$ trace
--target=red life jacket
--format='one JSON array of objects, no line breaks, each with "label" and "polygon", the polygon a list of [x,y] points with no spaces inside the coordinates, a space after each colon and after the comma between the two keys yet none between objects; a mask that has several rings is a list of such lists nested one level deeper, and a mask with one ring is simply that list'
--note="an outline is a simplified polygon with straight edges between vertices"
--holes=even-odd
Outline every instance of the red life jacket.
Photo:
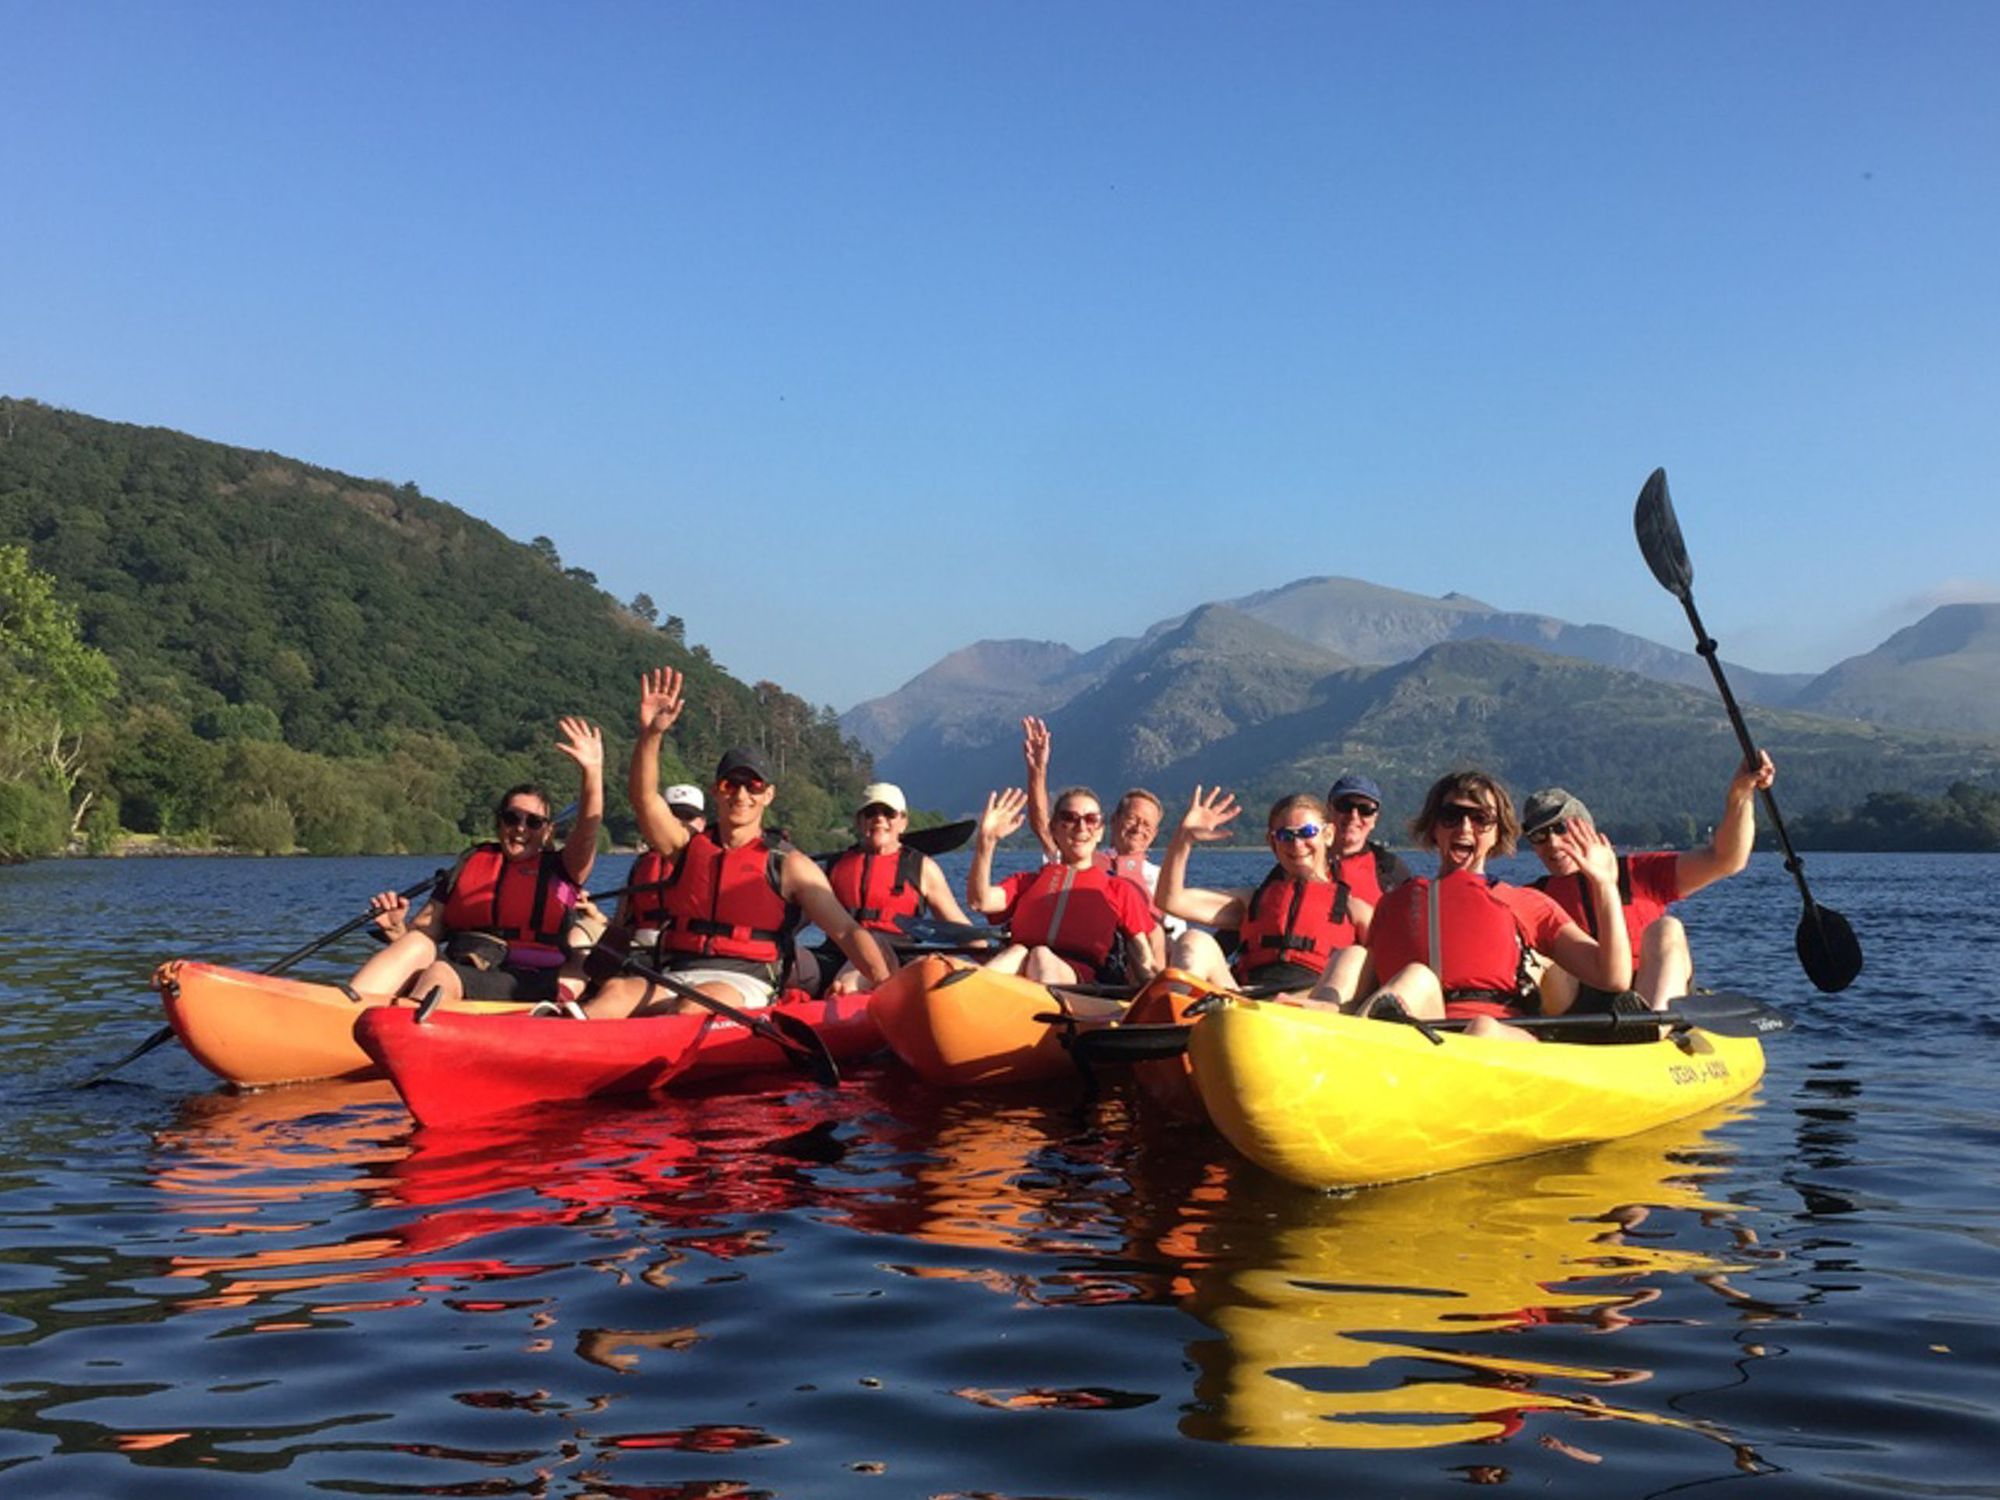
[{"label": "red life jacket", "polygon": [[1379,904],[1383,896],[1409,876],[1399,858],[1382,845],[1371,842],[1362,849],[1337,861],[1333,876],[1349,885],[1355,896],[1373,906]]},{"label": "red life jacket", "polygon": [[628,875],[626,908],[629,924],[634,930],[660,928],[665,917],[664,886],[670,867],[668,859],[649,847],[634,863]]},{"label": "red life jacket", "polygon": [[740,847],[724,851],[714,830],[703,830],[682,848],[661,889],[661,951],[733,959],[780,966],[789,958],[791,934],[799,922],[799,909],[779,894],[783,857],[760,837]]},{"label": "red life jacket", "polygon": [[1104,894],[1114,874],[1096,866],[1080,871],[1061,864],[1044,865],[1027,884],[1008,919],[1011,940],[1027,946],[1045,946],[1066,959],[1080,959],[1094,971],[1104,966],[1120,937],[1116,908]]},{"label": "red life jacket", "polygon": [[578,894],[561,854],[553,849],[544,850],[539,858],[510,862],[499,843],[484,843],[474,846],[460,864],[445,900],[444,923],[451,932],[484,932],[500,937],[509,944],[508,961],[539,967],[561,962],[564,956],[559,944]]},{"label": "red life jacket", "polygon": [[861,925],[873,931],[900,934],[896,919],[921,916],[927,907],[920,890],[924,856],[918,849],[903,846],[893,859],[857,846],[830,856],[823,865],[837,899]]},{"label": "red life jacket", "polygon": [[[1527,943],[1514,912],[1492,892],[1490,876],[1458,870],[1440,880],[1416,877],[1385,896],[1371,925],[1370,948],[1378,979],[1385,982],[1410,962],[1426,963],[1438,974],[1449,1016],[1502,1015],[1524,1009],[1523,999],[1533,992],[1526,975]],[[1438,935],[1433,941],[1430,918],[1434,887]]]},{"label": "red life jacket", "polygon": [[1336,951],[1354,945],[1358,936],[1349,910],[1350,888],[1342,881],[1312,881],[1289,876],[1280,868],[1274,868],[1252,895],[1241,930],[1235,970],[1240,978],[1273,963],[1287,963],[1321,970]]}]

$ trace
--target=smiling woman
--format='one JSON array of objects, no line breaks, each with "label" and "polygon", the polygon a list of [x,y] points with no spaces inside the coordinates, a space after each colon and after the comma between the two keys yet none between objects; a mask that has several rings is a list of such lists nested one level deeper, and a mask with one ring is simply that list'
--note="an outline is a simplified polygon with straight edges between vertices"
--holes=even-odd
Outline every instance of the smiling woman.
[{"label": "smiling woman", "polygon": [[462,854],[437,896],[406,924],[407,898],[393,891],[376,896],[372,904],[387,929],[403,931],[356,973],[350,984],[358,993],[427,995],[437,989],[446,1000],[462,997],[540,1001],[558,996],[558,972],[566,958],[563,940],[594,859],[603,810],[603,747],[600,729],[581,718],[566,717],[557,749],[578,764],[580,781],[577,817],[559,851],[554,846],[555,826],[549,794],[531,783],[509,788],[495,809],[495,838]]},{"label": "smiling woman", "polygon": [[1531,950],[1555,961],[1588,984],[1616,993],[1628,989],[1632,975],[1630,944],[1618,914],[1615,858],[1608,840],[1585,823],[1556,835],[1589,883],[1600,935],[1593,937],[1542,892],[1490,880],[1484,872],[1488,858],[1513,854],[1519,832],[1511,798],[1498,780],[1480,770],[1460,770],[1436,781],[1410,826],[1413,837],[1435,849],[1439,863],[1436,877],[1410,880],[1386,895],[1375,913],[1366,963],[1354,977],[1333,970],[1314,991],[1317,998],[1337,1000],[1367,1015],[1401,1010],[1418,1020],[1468,1019],[1468,1034],[1534,1041],[1532,1033],[1506,1024],[1504,1017],[1526,1013],[1537,1004],[1528,956]]},{"label": "smiling woman", "polygon": [[1020,828],[1026,819],[1028,795],[1018,787],[990,794],[977,831],[967,885],[968,906],[1008,924],[1012,941],[987,963],[988,968],[1048,983],[1091,982],[1104,976],[1115,958],[1123,958],[1123,978],[1144,981],[1164,967],[1164,942],[1145,890],[1133,881],[1099,866],[1094,858],[1105,826],[1100,802],[1089,788],[1070,786],[1057,795],[1050,823],[1056,857],[1036,870],[1018,873],[995,885],[990,876],[997,842]]},{"label": "smiling woman", "polygon": [[[1316,795],[1298,794],[1280,799],[1268,812],[1266,840],[1277,863],[1257,886],[1212,890],[1187,886],[1186,871],[1194,843],[1220,840],[1240,810],[1232,794],[1198,786],[1169,846],[1156,896],[1163,910],[1197,924],[1174,941],[1171,963],[1218,987],[1278,984],[1303,991],[1313,987],[1336,956],[1366,942],[1373,909],[1342,880],[1329,876],[1327,808]],[[1241,942],[1232,964],[1216,939],[1199,927],[1238,929]]]}]

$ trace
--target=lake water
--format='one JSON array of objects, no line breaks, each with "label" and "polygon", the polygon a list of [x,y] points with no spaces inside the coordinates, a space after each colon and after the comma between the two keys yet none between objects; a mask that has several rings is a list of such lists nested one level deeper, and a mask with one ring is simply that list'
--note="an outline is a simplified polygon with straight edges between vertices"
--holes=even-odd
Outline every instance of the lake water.
[{"label": "lake water", "polygon": [[[236,1095],[171,1046],[104,1086],[70,1086],[160,1024],[145,978],[159,959],[186,954],[256,967],[354,913],[371,890],[412,883],[434,860],[178,860],[54,863],[0,870],[9,921],[0,937],[0,1145],[0,1493],[57,1496],[849,1496],[1146,1497],[1260,1493],[1430,1494],[1466,1482],[1585,1494],[2000,1496],[2000,1112],[1994,1094],[2000,857],[1816,856],[1814,894],[1852,919],[1868,954],[1865,975],[1839,997],[1811,991],[1790,949],[1800,901],[1777,860],[1760,854],[1749,873],[1684,905],[1706,981],[1790,1008],[1799,1028],[1769,1042],[1769,1076],[1744,1103],[1640,1139],[1335,1199],[1266,1180],[1203,1130],[1160,1128],[1125,1094],[937,1095],[885,1063],[857,1069],[837,1093],[780,1078],[760,1091],[540,1116],[471,1132],[417,1132],[385,1084],[315,1085]],[[1249,883],[1256,860],[1198,854],[1196,879]]]}]

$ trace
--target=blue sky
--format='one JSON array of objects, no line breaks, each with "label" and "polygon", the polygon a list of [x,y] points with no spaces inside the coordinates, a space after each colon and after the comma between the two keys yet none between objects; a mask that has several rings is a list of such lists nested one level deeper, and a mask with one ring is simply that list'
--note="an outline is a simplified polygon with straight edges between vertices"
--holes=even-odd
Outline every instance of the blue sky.
[{"label": "blue sky", "polygon": [[1331,572],[1685,642],[1686,624],[1631,542],[1630,504],[1653,466],[1668,467],[1706,622],[1732,660],[1775,671],[1825,668],[1952,598],[2000,598],[2000,88],[2000,6],[1979,3],[1381,4],[990,3],[152,4],[2,0],[0,391],[418,485],[524,539],[542,533],[622,599],[644,590],[732,670],[846,709],[981,636],[1100,642],[1196,604]]}]

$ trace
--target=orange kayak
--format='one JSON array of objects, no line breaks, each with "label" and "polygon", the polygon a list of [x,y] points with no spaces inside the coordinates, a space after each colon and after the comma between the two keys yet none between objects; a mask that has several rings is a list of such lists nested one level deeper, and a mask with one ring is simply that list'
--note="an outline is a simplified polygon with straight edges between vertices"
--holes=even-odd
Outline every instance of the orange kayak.
[{"label": "orange kayak", "polygon": [[[390,1005],[413,1008],[416,1001],[378,996],[351,997],[339,987],[187,960],[172,960],[157,968],[152,985],[160,993],[168,1022],[190,1054],[202,1065],[232,1085],[250,1088],[318,1079],[380,1077],[380,1071],[355,1038],[355,1020],[367,1009]],[[460,1000],[443,1008],[466,1012],[512,1012],[524,1008],[515,1002]]]},{"label": "orange kayak", "polygon": [[[869,1010],[890,1048],[928,1084],[956,1088],[1028,1083],[1074,1076],[1076,1069],[1063,1042],[1073,1030],[1106,1026],[1123,1012],[1123,1003],[1072,996],[1018,976],[998,974],[960,960],[931,955],[907,965],[873,993]],[[1050,1021],[1049,1017],[1066,1017],[1067,1025]]]},{"label": "orange kayak", "polygon": [[[1209,1123],[1209,1116],[1195,1083],[1192,1065],[1184,1050],[1179,1055],[1136,1062],[1132,1068],[1134,1079],[1148,1104],[1169,1119],[1189,1123]],[[1214,992],[1206,984],[1181,970],[1169,969],[1149,983],[1134,999],[1122,1019],[1121,1025],[1164,1025],[1185,1022],[1189,1005]]]}]

